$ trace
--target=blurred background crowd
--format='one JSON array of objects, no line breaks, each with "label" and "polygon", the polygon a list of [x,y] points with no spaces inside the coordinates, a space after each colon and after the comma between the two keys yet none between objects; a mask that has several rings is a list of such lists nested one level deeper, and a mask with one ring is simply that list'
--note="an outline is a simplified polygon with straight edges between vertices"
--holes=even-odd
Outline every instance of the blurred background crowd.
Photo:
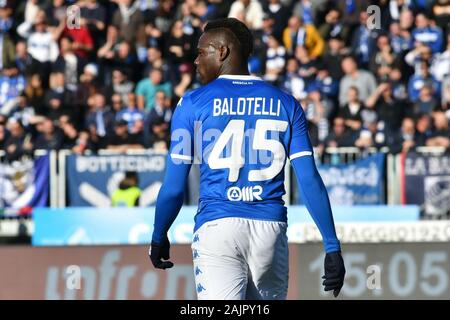
[{"label": "blurred background crowd", "polygon": [[168,149],[170,121],[178,100],[186,91],[199,86],[193,63],[196,55],[196,44],[206,21],[222,17],[235,17],[245,22],[255,35],[255,49],[249,63],[250,73],[257,75],[292,94],[300,101],[309,121],[312,141],[316,148],[355,146],[362,148],[387,146],[393,154],[420,146],[435,146],[450,147],[450,0],[444,0],[203,0],[97,0],[34,0],[20,1],[0,0],[0,149],[5,151],[7,160],[14,160],[37,149],[55,150],[69,149],[77,153],[107,149],[120,151],[149,148],[161,150]]}]

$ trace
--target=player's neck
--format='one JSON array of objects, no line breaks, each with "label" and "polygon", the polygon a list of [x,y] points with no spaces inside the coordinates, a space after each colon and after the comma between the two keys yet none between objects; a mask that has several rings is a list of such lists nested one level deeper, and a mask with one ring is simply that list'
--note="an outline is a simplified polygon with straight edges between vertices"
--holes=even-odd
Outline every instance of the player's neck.
[{"label": "player's neck", "polygon": [[220,71],[218,75],[218,76],[223,75],[249,75],[249,72],[247,66],[231,66],[227,65],[229,66],[223,66]]}]

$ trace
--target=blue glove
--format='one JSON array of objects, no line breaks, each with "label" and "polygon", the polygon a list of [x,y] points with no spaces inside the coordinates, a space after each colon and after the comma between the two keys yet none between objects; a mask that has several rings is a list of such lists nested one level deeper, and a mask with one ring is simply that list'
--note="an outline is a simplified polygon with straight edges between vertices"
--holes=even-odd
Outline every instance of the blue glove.
[{"label": "blue glove", "polygon": [[343,259],[340,251],[334,251],[336,252],[326,253],[324,264],[325,275],[321,278],[325,280],[321,283],[325,286],[324,290],[327,291],[333,290],[334,297],[337,297],[344,283],[345,272],[346,272]]},{"label": "blue glove", "polygon": [[162,261],[162,259],[167,260],[170,258],[169,252],[170,250],[170,243],[166,236],[166,238],[159,244],[152,241],[151,246],[149,252],[149,256],[152,263],[155,268],[161,269],[172,268],[174,264],[170,261]]}]

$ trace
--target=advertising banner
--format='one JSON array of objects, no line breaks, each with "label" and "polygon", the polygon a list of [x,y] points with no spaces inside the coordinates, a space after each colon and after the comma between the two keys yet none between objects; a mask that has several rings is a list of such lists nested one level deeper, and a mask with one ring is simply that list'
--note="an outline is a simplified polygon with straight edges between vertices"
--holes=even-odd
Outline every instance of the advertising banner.
[{"label": "advertising banner", "polygon": [[19,161],[15,161],[11,163],[0,163],[0,208],[4,208],[4,215],[15,215],[23,211],[28,212],[33,208],[46,206],[49,193],[49,154],[32,159],[26,159]]},{"label": "advertising banner", "polygon": [[[87,207],[85,208],[72,208],[58,209],[40,208],[33,211],[34,228],[32,243],[37,246],[87,245],[130,244],[149,244],[153,230],[154,214],[154,207],[144,208],[99,208]],[[336,223],[346,222],[350,225],[360,222],[397,222],[417,221],[419,217],[418,206],[339,206],[333,208],[334,219]],[[289,242],[300,242],[312,234],[312,230],[316,228],[310,215],[304,206],[289,206],[288,211],[288,228]],[[173,225],[169,230],[168,236],[172,243],[190,243],[192,239],[194,226],[194,217],[198,208],[194,206],[183,206]],[[353,236],[359,236],[362,232],[352,231]],[[368,235],[367,230],[363,234]]]},{"label": "advertising banner", "polygon": [[[165,270],[156,270],[148,259],[148,246],[135,246],[35,247],[14,246],[0,247],[0,282],[2,286],[0,293],[0,299],[41,299],[62,300],[85,299],[91,300],[108,299],[157,299],[169,300],[196,299],[192,254],[190,245],[173,245],[171,249],[171,259],[175,264],[173,268]],[[450,299],[450,248],[447,243],[384,243],[380,244],[344,244],[343,255],[346,266],[346,280],[338,299]],[[288,299],[335,299],[330,292],[323,292],[322,280],[324,256],[322,245],[317,244],[290,244],[289,249],[289,282]]]},{"label": "advertising banner", "polygon": [[91,156],[69,155],[66,159],[66,165],[68,192],[68,206],[83,206],[106,207],[111,206],[111,197],[113,193],[119,186],[120,182],[124,179],[126,172],[132,172],[137,173],[138,179],[138,185],[141,190],[140,207],[146,207],[155,203],[160,188],[164,177],[166,154],[156,154],[136,155],[105,155]]},{"label": "advertising banner", "polygon": [[330,201],[332,205],[348,206],[355,205],[369,205],[384,204],[384,188],[385,167],[384,169],[385,156],[382,152],[375,155],[359,160],[353,162],[349,164],[327,165],[318,165],[318,170],[328,191]]},{"label": "advertising banner", "polygon": [[448,154],[437,156],[431,156],[421,155],[414,153],[408,153],[405,159],[404,166],[404,187],[402,191],[404,202],[408,204],[414,204],[421,205],[424,212],[429,215],[444,215],[450,211],[450,155]]}]

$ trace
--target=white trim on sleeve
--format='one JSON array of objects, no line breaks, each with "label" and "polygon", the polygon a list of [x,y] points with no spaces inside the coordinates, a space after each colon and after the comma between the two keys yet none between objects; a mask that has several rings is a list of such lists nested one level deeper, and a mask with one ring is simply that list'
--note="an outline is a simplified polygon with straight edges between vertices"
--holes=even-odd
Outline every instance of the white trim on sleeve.
[{"label": "white trim on sleeve", "polygon": [[291,155],[289,157],[291,161],[297,158],[305,156],[311,156],[312,154],[312,152],[310,151],[300,151],[302,152],[298,152]]},{"label": "white trim on sleeve", "polygon": [[172,159],[176,159],[181,160],[191,161],[193,158],[190,156],[177,154],[173,154],[172,152],[171,157]]}]

